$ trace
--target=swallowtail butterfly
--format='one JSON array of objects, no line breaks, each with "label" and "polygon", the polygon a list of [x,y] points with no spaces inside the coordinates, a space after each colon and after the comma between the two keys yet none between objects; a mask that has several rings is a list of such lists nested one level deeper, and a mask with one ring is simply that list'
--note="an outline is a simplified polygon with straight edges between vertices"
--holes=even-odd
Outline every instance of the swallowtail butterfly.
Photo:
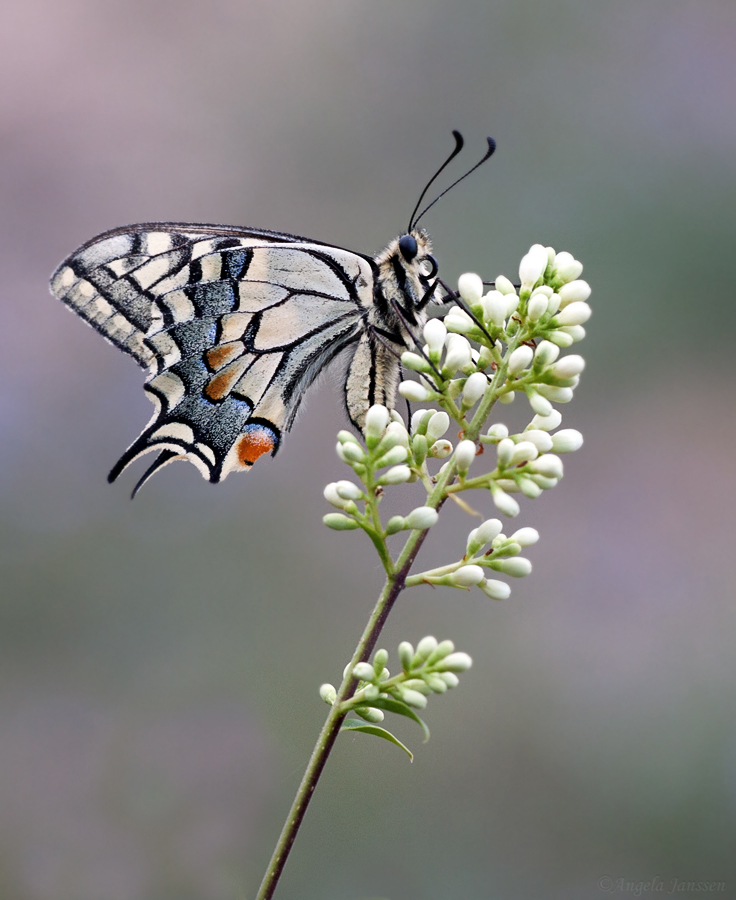
[{"label": "swallowtail butterfly", "polygon": [[[393,408],[400,372],[400,356],[425,324],[429,302],[443,302],[436,296],[440,283],[429,237],[417,222],[445,191],[417,215],[417,211],[431,183],[462,148],[462,135],[454,131],[455,149],[422,191],[406,231],[375,257],[286,233],[219,225],[152,223],[113,229],[90,240],[63,261],[51,278],[51,292],[106,338],[149,371],[144,389],[156,408],[151,421],[111,470],[107,480],[113,482],[132,461],[152,451],[159,455],[137,483],[134,493],[159,469],[178,458],[190,461],[210,482],[218,482],[234,471],[248,470],[260,455],[275,452],[292,424],[304,392],[326,364],[347,347],[351,355],[343,392],[350,422],[362,430],[368,408],[377,402]],[[496,145],[489,137],[487,154],[451,187],[491,156]]]}]

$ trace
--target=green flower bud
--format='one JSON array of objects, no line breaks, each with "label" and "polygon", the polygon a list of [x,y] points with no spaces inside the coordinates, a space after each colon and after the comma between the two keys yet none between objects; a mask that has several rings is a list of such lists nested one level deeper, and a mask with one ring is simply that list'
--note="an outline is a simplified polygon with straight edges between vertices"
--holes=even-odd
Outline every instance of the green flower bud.
[{"label": "green flower bud", "polygon": [[352,711],[361,718],[370,723],[379,723],[383,721],[385,717],[382,710],[369,707],[355,707]]},{"label": "green flower bud", "polygon": [[404,530],[406,526],[404,517],[396,515],[390,518],[386,524],[385,531],[387,536],[389,536],[399,532],[399,531]]},{"label": "green flower bud", "polygon": [[427,659],[427,665],[431,666],[443,659],[455,650],[454,643],[450,640],[442,640],[437,646]]},{"label": "green flower bud", "polygon": [[378,686],[374,684],[368,684],[362,691],[363,696],[367,702],[371,702],[377,699],[380,694],[380,690]]},{"label": "green flower bud", "polygon": [[402,641],[399,645],[398,650],[399,658],[404,672],[411,670],[415,651],[410,642]]},{"label": "green flower bud", "polygon": [[438,647],[438,641],[432,636],[426,636],[420,640],[414,657],[412,667],[416,668],[423,664]]},{"label": "green flower bud", "polygon": [[397,445],[392,448],[375,462],[376,468],[383,468],[388,466],[392,466],[400,464],[406,461],[408,457],[408,451],[403,445]]},{"label": "green flower bud", "polygon": [[436,674],[444,681],[448,688],[453,688],[458,686],[459,682],[457,675],[453,672],[441,672]]},{"label": "green flower bud", "polygon": [[334,530],[354,530],[360,527],[359,523],[353,519],[338,513],[331,513],[323,516],[323,523],[328,527]]},{"label": "green flower bud", "polygon": [[448,685],[440,675],[439,673],[428,673],[425,677],[427,685],[434,693],[445,693],[448,689]]},{"label": "green flower bud", "polygon": [[419,435],[415,435],[412,440],[412,451],[415,462],[417,466],[421,466],[427,456],[429,448],[426,436],[421,434]]},{"label": "green flower bud", "polygon": [[376,675],[380,676],[388,660],[388,651],[384,649],[380,649],[374,654],[373,665]]},{"label": "green flower bud", "polygon": [[542,492],[542,488],[535,483],[532,479],[528,477],[521,476],[517,479],[517,483],[520,490],[524,495],[531,499],[535,499],[540,496]]},{"label": "green flower bud", "polygon": [[548,333],[548,340],[561,348],[566,348],[572,345],[574,341],[571,335],[562,330],[556,330]]}]

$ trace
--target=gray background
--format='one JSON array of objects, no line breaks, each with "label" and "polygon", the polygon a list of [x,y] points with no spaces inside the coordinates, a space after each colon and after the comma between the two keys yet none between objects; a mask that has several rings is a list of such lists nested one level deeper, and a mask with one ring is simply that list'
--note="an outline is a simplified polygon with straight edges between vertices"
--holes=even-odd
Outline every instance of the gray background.
[{"label": "gray background", "polygon": [[[500,605],[474,593],[421,589],[405,596],[388,626],[383,645],[436,633],[471,653],[476,664],[455,693],[430,703],[431,743],[398,726],[418,754],[412,766],[398,750],[362,735],[341,738],[289,863],[279,896],[301,900],[365,898],[597,898],[600,878],[724,881],[735,895],[736,749],[734,559],[733,277],[736,6],[729,0],[519,0],[515,2],[368,0],[174,1],[9,0],[0,32],[1,479],[0,730],[0,896],[13,900],[201,900],[252,897],[325,711],[315,692],[322,681],[337,680],[382,580],[369,542],[322,528],[322,485],[347,474],[331,449],[342,420],[336,375],[321,379],[278,457],[212,488],[188,465],[171,466],[130,503],[131,474],[110,488],[104,475],[151,414],[139,370],[47,295],[47,278],[59,260],[87,238],[114,225],[157,219],[224,222],[282,229],[374,253],[403,228],[420,189],[451,145],[450,128],[463,130],[470,146],[457,170],[481,153],[486,132],[498,140],[497,157],[426,217],[446,279],[469,270],[513,275],[522,253],[537,240],[584,260],[595,311],[583,349],[589,368],[564,421],[587,437],[557,490],[523,506],[518,523],[537,526],[543,537],[530,554],[536,570]],[[472,522],[452,509],[425,553],[426,564],[452,557]]]}]

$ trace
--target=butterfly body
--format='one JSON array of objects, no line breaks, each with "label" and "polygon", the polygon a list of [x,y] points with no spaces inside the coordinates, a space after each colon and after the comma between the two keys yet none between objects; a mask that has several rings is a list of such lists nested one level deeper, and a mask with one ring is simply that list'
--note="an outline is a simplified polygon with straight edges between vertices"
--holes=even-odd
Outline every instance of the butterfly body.
[{"label": "butterfly body", "polygon": [[191,461],[208,481],[219,482],[232,471],[248,470],[260,455],[277,452],[283,433],[291,427],[304,392],[324,366],[347,347],[351,355],[345,386],[345,404],[352,423],[362,429],[368,407],[377,402],[393,408],[400,372],[399,356],[426,321],[426,306],[434,297],[436,267],[427,233],[417,228],[397,238],[375,258],[309,239],[271,231],[211,225],[152,223],[111,230],[84,244],[58,267],[51,280],[51,291],[105,337],[149,371],[144,389],[156,408],[152,420],[109,473],[112,481],[137,457],[156,451],[160,454],[138,484],[175,458]]}]

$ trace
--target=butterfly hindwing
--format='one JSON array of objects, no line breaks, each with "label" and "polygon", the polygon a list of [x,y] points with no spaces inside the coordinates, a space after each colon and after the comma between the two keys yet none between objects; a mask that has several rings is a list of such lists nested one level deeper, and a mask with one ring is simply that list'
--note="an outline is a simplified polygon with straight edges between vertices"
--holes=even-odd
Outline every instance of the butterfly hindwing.
[{"label": "butterfly hindwing", "polygon": [[82,247],[62,264],[52,278],[52,291],[113,343],[151,371],[145,389],[156,408],[152,421],[110,472],[111,481],[138,456],[157,450],[161,452],[138,486],[163,465],[178,458],[187,458],[211,481],[219,481],[231,471],[250,467],[259,455],[277,450],[282,432],[290,427],[303,393],[325,363],[365,332],[366,312],[372,303],[373,275],[370,260],[355,253],[289,235],[217,226],[155,224],[110,231]]}]

